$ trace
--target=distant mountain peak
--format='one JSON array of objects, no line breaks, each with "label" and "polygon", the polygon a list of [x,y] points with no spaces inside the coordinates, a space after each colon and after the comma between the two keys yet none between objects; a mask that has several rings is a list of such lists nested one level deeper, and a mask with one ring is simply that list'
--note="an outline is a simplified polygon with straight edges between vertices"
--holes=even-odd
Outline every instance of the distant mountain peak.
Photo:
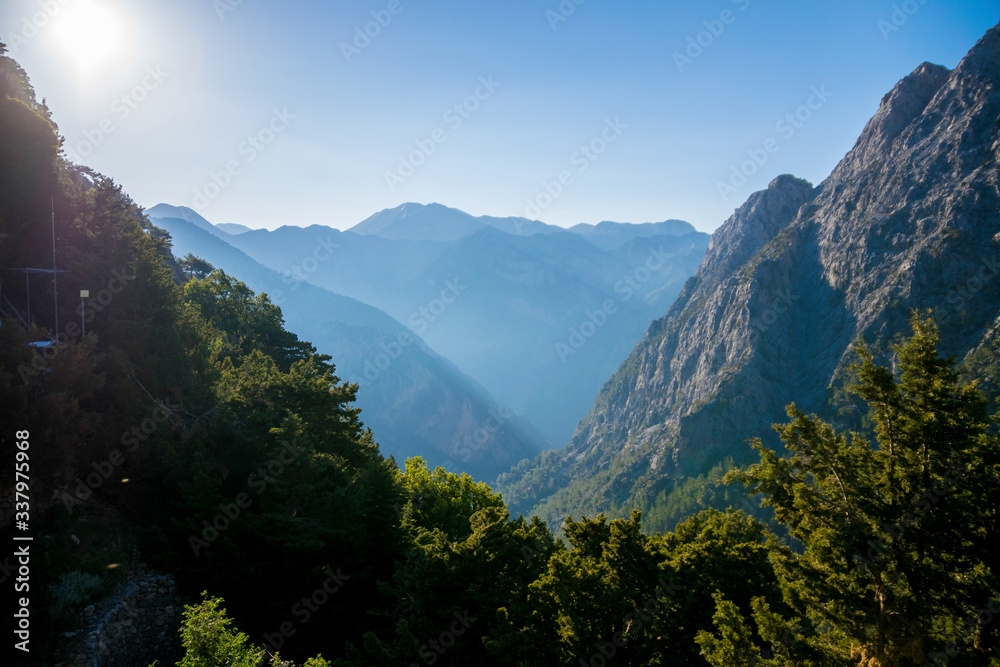
[{"label": "distant mountain peak", "polygon": [[381,210],[347,231],[364,236],[376,236],[390,240],[453,242],[489,227],[512,236],[530,236],[534,234],[572,233],[585,239],[603,250],[618,248],[635,238],[663,235],[680,236],[698,231],[688,222],[672,219],[661,222],[623,223],[604,221],[597,224],[578,224],[568,229],[534,220],[517,217],[474,216],[466,212],[437,203],[425,204],[407,202],[394,208]]},{"label": "distant mountain peak", "polygon": [[475,231],[486,225],[468,214],[436,203],[426,204],[408,202],[394,208],[381,210],[347,231],[364,236],[377,236],[392,240],[411,240],[454,241]]},{"label": "distant mountain peak", "polygon": [[887,152],[892,144],[924,111],[935,95],[945,84],[951,72],[946,67],[925,62],[908,75],[899,81],[893,89],[882,98],[879,109],[863,130],[852,151],[859,165],[871,163]]},{"label": "distant mountain peak", "polygon": [[206,219],[194,210],[186,206],[175,206],[164,203],[160,203],[144,211],[148,217],[155,218],[169,218],[180,219],[195,225],[205,230],[215,232],[216,227]]},{"label": "distant mountain peak", "polygon": [[194,210],[185,206],[175,206],[164,203],[160,203],[144,211],[149,218],[174,219],[183,220],[220,238],[226,240],[234,236],[253,231],[252,229],[243,225],[231,223],[225,223],[213,224]]}]

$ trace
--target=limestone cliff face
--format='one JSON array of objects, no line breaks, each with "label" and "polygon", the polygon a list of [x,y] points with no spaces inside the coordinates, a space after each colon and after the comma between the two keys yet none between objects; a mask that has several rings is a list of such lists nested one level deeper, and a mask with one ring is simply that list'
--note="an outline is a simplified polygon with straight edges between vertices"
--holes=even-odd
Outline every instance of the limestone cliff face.
[{"label": "limestone cliff face", "polygon": [[995,329],[1000,303],[1000,29],[999,25],[986,34],[954,71],[925,62],[886,95],[854,147],[819,187],[787,175],[776,178],[765,191],[756,193],[715,233],[702,265],[665,316],[654,323],[621,368],[606,384],[566,450],[546,456],[500,479],[499,485],[514,505],[524,510],[543,502],[539,512],[552,521],[562,516],[554,508],[576,512],[615,511],[685,475],[697,474],[726,456],[745,457],[748,437],[769,435],[771,423],[785,420],[784,406],[793,401],[807,411],[825,412],[831,384],[839,382],[852,359],[851,344],[858,339],[887,346],[895,336],[907,332],[911,310],[933,308],[942,324],[944,351],[962,356],[982,345]]}]

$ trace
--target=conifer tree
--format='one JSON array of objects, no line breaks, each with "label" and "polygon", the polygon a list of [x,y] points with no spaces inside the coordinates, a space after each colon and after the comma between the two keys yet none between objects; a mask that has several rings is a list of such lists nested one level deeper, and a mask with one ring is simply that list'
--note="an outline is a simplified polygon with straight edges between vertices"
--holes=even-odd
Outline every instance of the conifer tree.
[{"label": "conifer tree", "polygon": [[893,667],[951,658],[947,664],[986,664],[994,629],[967,618],[991,599],[990,590],[996,583],[995,563],[985,553],[996,520],[997,440],[990,434],[986,403],[975,384],[960,384],[953,361],[937,355],[938,331],[930,317],[913,315],[913,337],[894,348],[897,371],[879,365],[863,345],[858,345],[860,384],[853,389],[870,406],[874,440],[861,433],[838,433],[828,424],[789,405],[790,423],[775,427],[791,456],[786,458],[756,442],[762,461],[745,471],[730,474],[729,479],[742,481],[758,494],[804,548],[800,556],[775,559],[786,600],[802,614],[829,631],[822,641],[834,654],[870,667]]}]

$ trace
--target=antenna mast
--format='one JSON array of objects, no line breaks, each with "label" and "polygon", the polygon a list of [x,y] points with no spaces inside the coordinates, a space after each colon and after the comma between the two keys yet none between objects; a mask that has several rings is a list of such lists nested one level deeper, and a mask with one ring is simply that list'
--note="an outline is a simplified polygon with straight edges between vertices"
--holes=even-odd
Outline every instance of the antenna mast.
[{"label": "antenna mast", "polygon": [[53,263],[53,279],[55,314],[55,323],[54,336],[58,337],[59,331],[58,308],[57,274],[56,259],[56,244],[55,227],[54,204],[54,196],[50,196],[51,215],[52,225],[52,241]]}]

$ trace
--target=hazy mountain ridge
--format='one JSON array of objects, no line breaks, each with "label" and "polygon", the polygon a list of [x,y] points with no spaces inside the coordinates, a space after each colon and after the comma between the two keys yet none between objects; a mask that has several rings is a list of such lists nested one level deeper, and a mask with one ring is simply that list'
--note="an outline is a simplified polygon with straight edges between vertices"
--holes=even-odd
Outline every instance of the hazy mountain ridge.
[{"label": "hazy mountain ridge", "polygon": [[905,329],[912,308],[937,310],[946,351],[964,357],[994,336],[1000,293],[997,264],[1000,200],[997,172],[1000,151],[1000,27],[990,30],[954,71],[924,63],[889,92],[853,148],[818,189],[788,175],[775,179],[766,191],[754,194],[715,234],[702,265],[664,318],[656,321],[616,375],[605,386],[566,450],[547,454],[500,481],[506,499],[523,511],[538,503],[541,517],[555,521],[567,513],[616,512],[667,494],[676,480],[701,473],[725,456],[745,457],[748,437],[771,438],[770,423],[785,421],[784,406],[793,400],[803,410],[826,412],[831,388],[845,380],[852,342],[859,338],[886,346]]},{"label": "hazy mountain ridge", "polygon": [[640,223],[621,223],[606,221],[594,225],[586,223],[577,224],[568,229],[521,217],[473,216],[463,211],[435,203],[424,205],[411,202],[376,213],[346,231],[363,236],[375,236],[392,240],[409,240],[454,241],[489,226],[508,234],[523,236],[569,232],[582,236],[603,249],[608,250],[618,246],[637,236],[681,235],[697,231],[691,224],[680,220]]},{"label": "hazy mountain ridge", "polygon": [[633,223],[621,223],[609,221],[604,221],[594,225],[583,223],[572,226],[567,230],[585,238],[602,249],[609,250],[620,246],[632,239],[664,235],[685,235],[696,231],[692,225],[684,221],[671,219],[661,222]]},{"label": "hazy mountain ridge", "polygon": [[231,223],[217,223],[215,227],[230,235],[238,235],[252,231],[251,228],[242,225]]},{"label": "hazy mountain ridge", "polygon": [[[439,205],[406,204],[377,214],[346,232],[319,225],[250,231],[224,240],[281,274],[289,290],[306,281],[379,307],[421,336],[429,346],[488,389],[499,402],[526,416],[554,446],[568,442],[580,418],[588,411],[598,390],[623,361],[652,320],[662,315],[698,265],[710,238],[682,221],[635,224],[605,222],[566,229],[519,219],[479,218]],[[152,216],[176,209],[161,205],[149,209]],[[545,233],[529,233],[532,223],[543,226]]]},{"label": "hazy mountain ridge", "polygon": [[501,408],[485,389],[461,373],[453,364],[430,350],[422,340],[384,312],[358,301],[303,282],[288,285],[280,274],[268,269],[222,239],[188,219],[156,217],[156,213],[170,211],[159,207],[148,212],[152,221],[172,234],[174,251],[179,257],[191,251],[242,281],[257,292],[266,292],[282,309],[288,329],[314,344],[321,353],[332,355],[339,374],[345,381],[362,383],[356,402],[363,411],[365,424],[374,431],[386,455],[393,454],[401,462],[405,457],[421,455],[433,466],[448,462],[449,469],[466,471],[480,478],[489,478],[491,472],[506,469],[541,446],[542,440],[524,420]]}]

